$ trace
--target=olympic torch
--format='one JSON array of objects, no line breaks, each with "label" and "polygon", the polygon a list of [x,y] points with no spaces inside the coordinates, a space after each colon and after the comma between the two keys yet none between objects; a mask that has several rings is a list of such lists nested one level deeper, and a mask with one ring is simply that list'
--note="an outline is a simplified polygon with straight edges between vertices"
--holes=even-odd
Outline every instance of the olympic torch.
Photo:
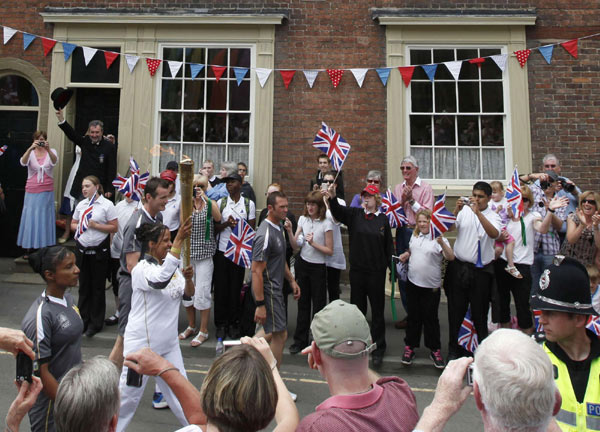
[{"label": "olympic torch", "polygon": [[[181,192],[181,220],[185,221],[192,215],[193,203],[193,188],[194,166],[194,161],[190,159],[183,159],[179,165]],[[181,254],[184,268],[188,267],[190,264],[190,240],[189,237],[184,240]]]}]

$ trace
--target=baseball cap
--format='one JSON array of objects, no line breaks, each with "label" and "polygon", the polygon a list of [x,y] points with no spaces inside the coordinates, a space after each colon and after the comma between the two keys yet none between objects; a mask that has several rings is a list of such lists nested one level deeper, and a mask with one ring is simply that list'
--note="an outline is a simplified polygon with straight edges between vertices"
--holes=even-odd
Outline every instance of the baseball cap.
[{"label": "baseball cap", "polygon": [[[327,355],[331,357],[346,359],[351,359],[366,356],[375,349],[376,344],[372,342],[370,329],[365,317],[362,313],[355,305],[347,303],[341,300],[335,300],[320,311],[314,315],[311,325],[311,331],[315,342],[319,349]],[[358,352],[354,353],[347,353],[339,351],[335,349],[338,345],[345,343],[350,345],[356,342],[364,343],[365,348]]]},{"label": "baseball cap", "polygon": [[174,183],[177,177],[177,173],[171,170],[168,170],[168,169],[160,173],[160,178]]},{"label": "baseball cap", "polygon": [[242,177],[239,174],[235,173],[231,173],[226,177],[222,178],[222,181],[225,182],[231,181],[233,180],[238,181],[241,183],[243,183]]},{"label": "baseball cap", "polygon": [[377,186],[373,184],[368,184],[363,190],[361,193],[361,196],[365,194],[368,194],[373,196],[377,194],[379,194],[379,190]]}]

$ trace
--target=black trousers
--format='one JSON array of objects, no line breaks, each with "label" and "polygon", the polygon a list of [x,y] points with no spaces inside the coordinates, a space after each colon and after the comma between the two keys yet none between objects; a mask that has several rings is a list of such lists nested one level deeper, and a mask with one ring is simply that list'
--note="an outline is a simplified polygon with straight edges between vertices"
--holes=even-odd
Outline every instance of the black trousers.
[{"label": "black trousers", "polygon": [[313,316],[325,307],[327,294],[326,279],[326,268],[325,264],[315,264],[307,262],[298,256],[295,263],[296,279],[300,287],[301,295],[298,301],[297,323],[294,338],[295,343],[304,347],[308,345],[310,324]]},{"label": "black trousers", "polygon": [[327,292],[329,300],[327,301],[330,303],[340,298],[340,284],[341,270],[331,267],[326,267]]},{"label": "black trousers", "polygon": [[117,258],[112,258],[111,256],[110,261],[110,276],[111,274],[110,280],[112,285],[112,289],[115,296],[118,296],[119,288],[118,274],[120,270],[120,260]]},{"label": "black trousers", "polygon": [[235,264],[224,256],[223,252],[217,250],[214,259],[213,288],[214,286],[214,319],[216,328],[222,328],[230,326],[239,326],[242,312],[240,300],[242,286],[245,272],[245,268]]},{"label": "black trousers", "polygon": [[106,307],[105,294],[106,275],[109,268],[109,261],[110,257],[108,251],[91,254],[81,253],[78,249],[77,258],[77,263],[80,270],[79,279],[79,290],[78,307],[84,326],[84,330],[91,329],[99,331],[103,328]]},{"label": "black trousers", "polygon": [[499,323],[509,323],[511,318],[510,304],[511,292],[514,299],[517,316],[518,324],[521,329],[527,329],[533,326],[532,314],[529,303],[529,297],[531,285],[531,265],[515,263],[515,265],[523,277],[522,279],[515,278],[504,270],[507,265],[506,261],[502,259],[498,259],[495,263],[495,272],[497,283],[499,318]]},{"label": "black trousers", "polygon": [[428,348],[433,351],[437,350],[441,348],[440,333],[440,327],[438,317],[438,310],[440,301],[441,291],[439,288],[433,289],[420,287],[407,280],[406,287],[408,314],[406,333],[405,339],[405,344],[413,348],[420,346],[422,328],[424,331],[424,345]]},{"label": "black trousers", "polygon": [[462,348],[458,344],[458,333],[469,306],[471,310],[472,319],[478,335],[479,343],[488,336],[487,318],[491,296],[491,287],[493,280],[493,267],[491,263],[482,268],[477,268],[472,264],[456,260],[450,262],[445,276],[450,279],[449,283],[445,284],[448,301],[449,333],[449,353],[462,354]]},{"label": "black trousers", "polygon": [[385,284],[386,270],[375,272],[358,271],[351,268],[349,273],[351,288],[351,303],[356,305],[366,318],[367,310],[367,299],[371,307],[372,322],[371,320],[371,334],[373,341],[378,345],[374,352],[382,356],[386,349],[385,330],[385,320],[384,316],[385,304]]}]

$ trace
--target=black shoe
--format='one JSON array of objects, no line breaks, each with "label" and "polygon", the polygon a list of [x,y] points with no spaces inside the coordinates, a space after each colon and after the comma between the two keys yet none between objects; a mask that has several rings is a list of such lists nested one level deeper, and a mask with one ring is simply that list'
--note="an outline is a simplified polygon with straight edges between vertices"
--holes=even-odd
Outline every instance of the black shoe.
[{"label": "black shoe", "polygon": [[304,346],[296,342],[290,346],[289,349],[290,354],[294,355],[300,353],[306,346],[305,344]]},{"label": "black shoe", "polygon": [[108,326],[110,326],[118,324],[118,318],[114,313],[113,315],[105,319],[105,324]]},{"label": "black shoe", "polygon": [[374,368],[378,368],[381,367],[383,360],[383,354],[381,353],[373,353],[372,356],[372,363]]},{"label": "black shoe", "polygon": [[224,340],[226,337],[227,332],[225,327],[217,327],[216,334],[216,339],[218,340],[219,338]]},{"label": "black shoe", "polygon": [[88,328],[85,333],[85,336],[90,338],[92,337],[99,332],[99,330],[91,329],[93,328]]}]

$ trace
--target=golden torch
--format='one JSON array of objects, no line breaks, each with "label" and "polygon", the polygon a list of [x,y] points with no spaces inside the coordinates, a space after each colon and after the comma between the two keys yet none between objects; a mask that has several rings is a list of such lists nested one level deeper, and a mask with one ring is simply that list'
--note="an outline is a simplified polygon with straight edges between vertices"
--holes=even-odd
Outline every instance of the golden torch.
[{"label": "golden torch", "polygon": [[[179,167],[181,191],[181,220],[185,221],[192,215],[193,205],[193,188],[194,166],[194,161],[188,158],[186,158],[180,162]],[[181,254],[184,268],[188,267],[190,264],[190,240],[189,237],[184,240]]]}]

